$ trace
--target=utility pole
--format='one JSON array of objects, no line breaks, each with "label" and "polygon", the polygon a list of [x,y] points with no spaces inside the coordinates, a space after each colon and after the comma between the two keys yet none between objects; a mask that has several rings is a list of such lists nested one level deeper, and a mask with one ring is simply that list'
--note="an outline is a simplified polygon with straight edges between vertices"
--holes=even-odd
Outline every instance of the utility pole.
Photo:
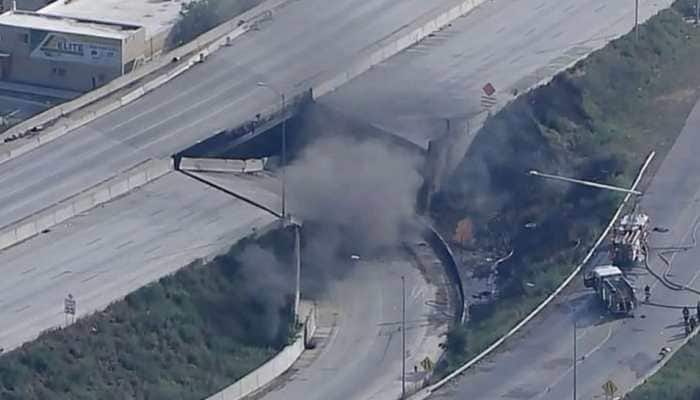
[{"label": "utility pole", "polygon": [[573,400],[577,400],[577,342],[577,337],[576,330],[577,326],[575,317],[574,315],[573,324]]},{"label": "utility pole", "polygon": [[638,41],[639,39],[639,26],[638,22],[639,16],[639,0],[635,0],[635,21],[634,25],[635,35],[635,40]]},{"label": "utility pole", "polygon": [[301,247],[300,243],[301,227],[295,223],[294,228],[294,233],[295,237],[294,241],[295,253],[295,260],[296,278],[295,287],[294,316],[295,323],[299,326],[300,322],[299,314],[300,298],[301,270]]},{"label": "utility pole", "polygon": [[282,112],[282,136],[281,155],[282,159],[281,164],[282,195],[281,193],[282,206],[281,215],[283,222],[287,220],[286,207],[286,173],[285,169],[286,165],[286,123],[287,119],[286,110],[286,98],[285,94],[279,91],[265,82],[257,82],[257,86],[267,88],[273,92],[281,98]]},{"label": "utility pole", "polygon": [[406,336],[405,321],[406,316],[405,313],[405,277],[401,275],[402,287],[402,321],[401,325],[402,337],[402,394],[401,398],[405,399],[406,395],[405,386],[405,377],[406,373],[405,362],[406,355],[405,348],[405,340]]},{"label": "utility pole", "polygon": [[282,217],[285,222],[287,217],[286,214],[286,166],[287,162],[286,151],[286,127],[287,123],[286,106],[286,98],[283,92],[281,95],[282,103],[282,119],[283,117],[282,126],[282,171],[281,169],[282,177]]}]

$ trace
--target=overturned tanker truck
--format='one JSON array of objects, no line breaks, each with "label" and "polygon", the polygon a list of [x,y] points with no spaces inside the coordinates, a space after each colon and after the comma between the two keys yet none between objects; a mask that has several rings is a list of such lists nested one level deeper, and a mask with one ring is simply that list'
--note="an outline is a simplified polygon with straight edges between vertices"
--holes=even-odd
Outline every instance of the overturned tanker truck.
[{"label": "overturned tanker truck", "polygon": [[584,276],[584,286],[588,288],[593,288],[602,304],[611,315],[618,316],[632,316],[637,306],[638,302],[634,287],[625,277],[622,272],[617,266],[610,265],[596,267]]}]

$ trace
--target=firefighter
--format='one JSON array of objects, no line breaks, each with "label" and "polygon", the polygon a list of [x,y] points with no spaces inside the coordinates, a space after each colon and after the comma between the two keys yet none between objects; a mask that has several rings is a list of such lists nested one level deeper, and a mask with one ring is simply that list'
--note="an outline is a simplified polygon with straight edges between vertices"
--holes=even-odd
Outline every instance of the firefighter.
[{"label": "firefighter", "polygon": [[683,307],[682,313],[683,315],[685,325],[688,325],[690,315],[688,307]]},{"label": "firefighter", "polygon": [[[649,285],[646,285],[644,289],[645,297],[645,302],[648,303],[650,299],[651,289]],[[700,307],[700,304],[699,302],[699,307]]]}]

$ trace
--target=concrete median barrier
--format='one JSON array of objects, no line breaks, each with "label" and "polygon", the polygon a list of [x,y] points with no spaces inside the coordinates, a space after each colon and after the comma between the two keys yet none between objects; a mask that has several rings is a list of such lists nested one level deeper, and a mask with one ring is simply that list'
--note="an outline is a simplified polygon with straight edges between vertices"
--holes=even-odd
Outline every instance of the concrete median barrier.
[{"label": "concrete median barrier", "polygon": [[263,171],[267,161],[267,157],[262,159],[249,159],[245,160],[244,174],[245,173],[250,173],[261,172]]},{"label": "concrete median barrier", "polygon": [[312,303],[303,301],[300,312],[300,316],[304,322],[301,333],[292,344],[287,346],[274,357],[257,369],[253,371],[232,385],[217,393],[207,398],[206,400],[239,400],[262,388],[287,371],[301,355],[305,349],[309,338],[313,336],[316,327],[315,322],[315,307]]},{"label": "concrete median barrier", "polygon": [[246,166],[245,160],[229,159],[201,158],[189,158],[183,157],[180,161],[179,168],[184,171],[201,172],[217,172],[244,173]]},{"label": "concrete median barrier", "polygon": [[181,157],[179,163],[179,169],[184,171],[195,172],[237,173],[253,173],[263,171],[267,162],[267,158],[242,160],[240,159],[201,158]]},{"label": "concrete median barrier", "polygon": [[141,97],[145,94],[145,91],[143,87],[141,87],[120,98],[120,105],[123,106],[130,103],[135,100]]},{"label": "concrete median barrier", "polygon": [[43,231],[115,198],[123,195],[134,189],[142,186],[166,174],[172,170],[172,159],[152,159],[131,168],[114,177],[104,181],[84,191],[46,208],[21,220],[0,229],[0,250],[7,248],[36,235]]}]

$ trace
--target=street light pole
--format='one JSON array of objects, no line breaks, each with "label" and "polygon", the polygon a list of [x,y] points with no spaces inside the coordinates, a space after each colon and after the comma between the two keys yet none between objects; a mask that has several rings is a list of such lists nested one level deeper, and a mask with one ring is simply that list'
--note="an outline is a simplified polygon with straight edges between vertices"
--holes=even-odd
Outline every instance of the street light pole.
[{"label": "street light pole", "polygon": [[639,196],[643,195],[643,193],[639,191],[595,182],[577,179],[570,178],[562,176],[544,173],[534,170],[532,170],[527,173],[532,176],[537,176],[548,179],[561,181],[593,187],[603,189],[620,192],[627,193]]},{"label": "street light pole", "polygon": [[282,177],[282,217],[285,221],[287,217],[286,214],[286,166],[287,162],[286,151],[286,126],[287,122],[286,107],[286,97],[282,92],[281,96],[282,102],[282,119],[283,117],[282,126],[282,171],[281,169]]},{"label": "street light pole", "polygon": [[401,325],[402,337],[402,395],[401,399],[405,399],[406,395],[405,388],[406,375],[405,360],[405,340],[406,336],[405,321],[406,316],[405,311],[405,277],[401,275],[402,287],[402,321]]},{"label": "street light pole", "polygon": [[577,337],[576,330],[577,326],[575,316],[574,314],[573,325],[573,400],[577,400],[577,342]]},{"label": "street light pole", "polygon": [[285,94],[277,90],[265,82],[257,82],[257,86],[269,89],[281,98],[282,108],[282,133],[281,156],[282,160],[281,162],[282,166],[281,170],[282,190],[281,198],[282,202],[281,209],[281,216],[283,221],[287,221],[286,204],[286,174],[285,170],[286,162],[286,122],[287,118],[286,111],[286,98]]},{"label": "street light pole", "polygon": [[273,92],[281,98],[282,108],[282,118],[281,165],[281,183],[282,187],[281,200],[281,215],[283,226],[286,227],[287,222],[291,222],[294,226],[295,242],[295,251],[296,277],[295,290],[294,313],[295,323],[299,322],[300,289],[301,281],[301,261],[300,226],[287,218],[286,203],[286,166],[287,162],[286,147],[286,139],[287,111],[286,98],[285,94],[277,90],[265,82],[257,82],[257,86],[267,88]]},{"label": "street light pole", "polygon": [[639,0],[635,0],[635,21],[634,25],[635,35],[635,40],[638,41],[639,39],[639,27],[638,23],[639,13]]}]

